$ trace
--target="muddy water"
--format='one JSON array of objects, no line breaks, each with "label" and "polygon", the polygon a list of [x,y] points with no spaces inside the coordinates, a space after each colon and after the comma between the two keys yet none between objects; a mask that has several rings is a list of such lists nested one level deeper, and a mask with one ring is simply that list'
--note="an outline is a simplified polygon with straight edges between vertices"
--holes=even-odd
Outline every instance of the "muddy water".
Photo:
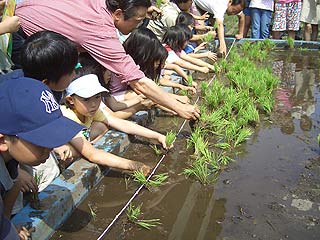
[{"label": "muddy water", "polygon": [[[319,103],[319,52],[307,52],[303,51],[289,52],[278,51],[272,54],[270,63],[275,71],[282,79],[279,89],[276,94],[278,100],[276,109],[270,118],[266,118],[256,130],[253,136],[235,152],[235,161],[219,174],[216,183],[210,186],[203,186],[192,179],[187,179],[181,174],[190,153],[186,146],[186,138],[190,130],[187,123],[174,146],[156,173],[169,173],[169,182],[153,191],[143,190],[135,200],[134,205],[141,204],[144,219],[160,218],[162,224],[150,230],[145,230],[128,223],[124,214],[118,219],[104,239],[166,239],[207,240],[222,239],[320,239],[320,168],[319,147],[316,139],[319,132],[320,107]],[[75,211],[71,217],[51,239],[96,239],[104,230],[135,191],[137,185],[131,181],[125,181],[122,173],[112,172],[92,191],[90,195]],[[142,142],[138,142],[131,145],[126,153],[127,157],[153,164],[159,159],[147,145]],[[169,117],[158,117],[151,128],[158,129],[164,132],[171,129],[177,129],[181,122]],[[88,204],[96,214],[95,219],[91,215]]]}]

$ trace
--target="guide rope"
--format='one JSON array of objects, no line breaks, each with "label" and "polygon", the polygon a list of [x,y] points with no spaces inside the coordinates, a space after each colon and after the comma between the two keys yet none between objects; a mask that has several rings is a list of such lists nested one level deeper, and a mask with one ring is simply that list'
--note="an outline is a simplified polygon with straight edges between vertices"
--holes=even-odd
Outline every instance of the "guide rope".
[{"label": "guide rope", "polygon": [[[142,188],[143,188],[145,184],[141,184],[139,187],[127,202],[119,212],[110,223],[107,227],[97,239],[98,240],[99,240],[103,239],[105,235],[126,209],[132,202],[135,198],[140,192]],[[150,179],[154,174],[166,156],[167,154],[168,153],[162,155],[162,156],[147,178],[146,181],[148,182]],[[176,135],[176,136],[181,132],[187,121],[186,118],[181,125]],[[227,57],[235,42],[235,39],[234,39],[232,44],[225,58],[227,58]],[[216,75],[214,75],[210,80],[208,84],[209,85],[211,84],[214,79],[215,79]],[[200,98],[200,96],[198,96],[194,103],[196,105]],[[176,139],[175,139],[173,143],[174,143]]]}]

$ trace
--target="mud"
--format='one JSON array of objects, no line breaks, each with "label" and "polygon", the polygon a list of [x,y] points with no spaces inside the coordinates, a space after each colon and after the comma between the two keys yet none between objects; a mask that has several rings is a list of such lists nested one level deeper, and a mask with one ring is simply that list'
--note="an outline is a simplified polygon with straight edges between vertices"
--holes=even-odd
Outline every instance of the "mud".
[{"label": "mud", "polygon": [[[319,132],[319,60],[320,52],[298,51],[277,51],[270,56],[270,66],[282,80],[276,95],[278,100],[275,111],[270,117],[262,116],[263,121],[257,128],[253,136],[234,153],[235,161],[219,174],[215,184],[206,187],[191,179],[187,179],[181,174],[192,151],[186,148],[186,139],[190,130],[187,123],[174,146],[156,173],[169,173],[168,183],[150,192],[144,189],[134,201],[134,205],[142,204],[143,219],[160,218],[162,224],[150,230],[144,230],[127,222],[125,214],[123,214],[106,235],[105,239],[181,239],[188,240],[201,239],[205,240],[262,239],[302,239],[315,240],[320,238],[320,150],[317,140]],[[110,223],[134,192],[138,185],[132,181],[125,181],[125,175],[113,171],[99,184],[76,210],[69,220],[56,232],[52,239],[96,239]],[[125,156],[155,165],[159,159],[148,145],[143,142],[132,143]],[[159,129],[163,132],[173,129],[178,129],[182,120],[177,121],[170,117],[158,117],[151,128]],[[90,213],[89,204],[97,216]]]}]

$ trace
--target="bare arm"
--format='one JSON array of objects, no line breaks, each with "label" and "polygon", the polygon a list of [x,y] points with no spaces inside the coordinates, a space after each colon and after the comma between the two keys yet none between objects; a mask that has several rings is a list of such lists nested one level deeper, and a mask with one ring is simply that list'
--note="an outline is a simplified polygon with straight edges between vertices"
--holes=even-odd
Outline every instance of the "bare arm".
[{"label": "bare arm", "polygon": [[200,59],[195,58],[187,54],[182,54],[180,57],[181,59],[191,63],[192,64],[202,67],[204,67],[208,68],[212,70],[214,70],[214,69],[213,65],[210,64]]},{"label": "bare arm", "polygon": [[204,66],[200,66],[196,64],[190,62],[180,57],[180,59],[179,60],[174,62],[176,64],[180,66],[181,67],[191,70],[199,71],[204,73],[208,73],[209,71],[209,69],[208,68]]},{"label": "bare arm", "polygon": [[167,63],[165,67],[166,69],[175,71],[176,73],[182,77],[182,78],[187,79],[188,77],[184,70],[178,65],[173,63]]},{"label": "bare arm", "polygon": [[196,120],[200,117],[199,113],[200,113],[199,109],[194,106],[187,104],[183,104],[172,98],[168,93],[164,91],[156,85],[156,83],[151,80],[147,78],[143,78],[138,80],[132,81],[130,83],[131,88],[133,89],[137,92],[141,92],[142,93],[148,98],[157,103],[174,111],[180,116],[186,119],[192,119]]},{"label": "bare arm", "polygon": [[219,19],[216,19],[216,20],[218,24],[218,36],[220,47],[219,45],[219,50],[221,54],[226,55],[227,49],[226,50],[226,45],[224,37],[224,30],[223,21]]},{"label": "bare arm", "polygon": [[150,167],[140,162],[127,159],[120,157],[115,155],[93,147],[90,142],[87,141],[81,133],[73,138],[70,143],[74,149],[84,157],[90,161],[94,163],[110,167],[126,170],[135,171],[139,170],[143,171],[147,175],[150,171]]},{"label": "bare arm", "polygon": [[118,130],[126,133],[129,134],[141,136],[146,138],[155,140],[162,144],[163,148],[167,148],[165,141],[165,136],[157,132],[144,127],[134,123],[133,122],[117,118],[113,116],[109,115],[107,118],[105,123],[111,127]]}]

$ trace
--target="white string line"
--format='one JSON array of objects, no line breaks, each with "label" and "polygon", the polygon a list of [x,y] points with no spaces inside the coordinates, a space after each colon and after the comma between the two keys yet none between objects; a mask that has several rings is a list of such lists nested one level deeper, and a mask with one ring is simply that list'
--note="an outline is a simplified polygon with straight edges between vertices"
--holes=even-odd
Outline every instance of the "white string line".
[{"label": "white string line", "polygon": [[[99,240],[103,239],[105,235],[126,209],[129,205],[135,198],[140,192],[142,188],[143,188],[145,184],[141,184],[140,186],[131,197],[124,206],[114,218],[111,222],[107,227],[97,239],[98,240]],[[148,182],[150,179],[154,174],[164,159],[167,154],[164,154],[160,159],[149,175],[146,180]],[[176,136],[181,132],[187,121],[186,119],[185,119],[177,133]],[[210,80],[208,85],[210,85],[216,76],[215,74]],[[234,40],[226,56],[227,57],[231,49],[234,44],[235,40]],[[199,100],[200,98],[199,95],[194,103],[195,105]],[[176,140],[176,138],[175,138],[173,144]]]}]

